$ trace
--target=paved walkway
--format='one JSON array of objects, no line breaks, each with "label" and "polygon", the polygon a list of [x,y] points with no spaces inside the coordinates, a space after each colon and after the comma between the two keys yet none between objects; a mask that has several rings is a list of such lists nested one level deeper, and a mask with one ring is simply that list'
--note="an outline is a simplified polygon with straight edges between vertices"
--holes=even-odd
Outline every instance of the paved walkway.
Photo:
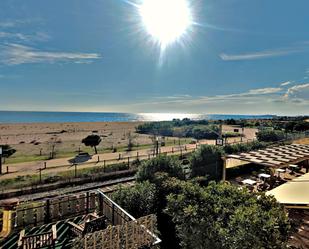
[{"label": "paved walkway", "polygon": [[[44,167],[44,163],[46,163],[46,169],[41,174],[54,174],[58,172],[61,172],[73,170],[72,164],[70,161],[74,158],[60,158],[44,161],[38,161],[21,163],[11,164],[4,164],[2,170],[4,172],[6,172],[8,166],[9,172],[0,176],[0,180],[12,178],[19,176],[38,174],[38,169]],[[130,163],[137,158],[137,156],[141,159],[146,159],[153,155],[153,149],[141,149],[134,151],[128,152],[112,153],[108,153],[93,155],[90,159],[85,162],[78,165],[78,169],[83,169],[92,167],[97,165],[99,166],[103,166],[105,160],[105,165],[108,165],[123,162],[127,162],[129,157]],[[177,145],[171,146],[161,147],[161,153],[167,153],[170,155],[175,154],[179,154],[185,151],[185,147],[187,151],[192,151],[196,148],[196,144],[187,144],[179,146]],[[215,144],[215,140],[200,140],[198,144]],[[240,142],[240,139],[231,138],[229,142]]]},{"label": "paved walkway", "polygon": [[[0,180],[17,177],[18,176],[23,176],[27,175],[38,174],[38,169],[44,167],[44,163],[46,163],[46,169],[41,173],[46,174],[50,174],[58,172],[62,172],[66,171],[73,170],[72,163],[69,161],[74,158],[62,158],[58,159],[54,159],[45,161],[25,162],[26,163],[7,164],[3,165],[3,172],[6,172],[6,166],[9,170],[9,173],[0,176]],[[153,155],[153,149],[142,149],[136,151],[116,153],[108,153],[93,155],[90,159],[85,162],[78,165],[78,169],[82,169],[92,167],[97,165],[101,166],[104,165],[105,160],[105,165],[114,164],[118,162],[127,162],[129,157],[130,163],[137,158],[137,156],[141,159],[146,159]],[[180,154],[181,152],[185,152],[185,147],[187,151],[191,151],[196,148],[196,144],[185,144],[187,145],[175,146],[171,146],[161,147],[161,153],[168,153],[169,155],[176,154]],[[200,142],[200,144],[213,144],[216,142],[212,140],[205,140]]]}]

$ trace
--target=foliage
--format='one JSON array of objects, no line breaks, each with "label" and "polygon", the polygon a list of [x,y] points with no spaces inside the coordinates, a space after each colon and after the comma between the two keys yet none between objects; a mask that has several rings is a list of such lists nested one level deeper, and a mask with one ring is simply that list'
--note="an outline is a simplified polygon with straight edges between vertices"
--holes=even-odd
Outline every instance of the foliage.
[{"label": "foliage", "polygon": [[127,151],[132,151],[132,150],[134,146],[134,140],[136,137],[137,136],[133,136],[130,131],[127,135],[128,142],[128,146]]},{"label": "foliage", "polygon": [[285,133],[283,131],[275,130],[262,130],[257,133],[257,137],[259,141],[268,142],[275,142],[280,141],[285,139]]},{"label": "foliage", "polygon": [[267,196],[264,194],[253,194],[244,189],[239,189],[235,186],[221,183],[220,184],[210,183],[205,189],[196,184],[188,182],[178,181],[178,191],[167,196],[168,202],[166,212],[171,216],[176,225],[177,236],[180,238],[182,248],[208,248],[219,249],[223,248],[227,249],[266,248],[284,248],[287,240],[290,227],[287,216],[282,208],[273,197]]},{"label": "foliage", "polygon": [[82,140],[82,144],[83,143],[86,145],[84,146],[89,146],[94,148],[95,152],[96,155],[97,153],[97,149],[96,147],[100,144],[101,140],[101,137],[98,135],[90,135],[88,136]]},{"label": "foliage", "polygon": [[191,175],[192,177],[201,176],[207,176],[211,180],[220,180],[222,175],[223,161],[221,157],[223,156],[223,152],[222,148],[217,146],[211,145],[202,145],[198,150],[193,153],[192,154],[190,158],[191,166],[191,171],[192,169]]},{"label": "foliage", "polygon": [[237,132],[226,132],[222,134],[222,137],[225,138],[240,137],[242,137],[240,136],[244,137],[244,135]]},{"label": "foliage", "polygon": [[140,125],[135,129],[139,133],[148,134],[152,134],[164,136],[188,137],[192,137],[198,139],[216,139],[218,136],[218,127],[215,125],[210,125],[208,120],[198,120],[198,121],[187,119],[180,120],[175,118],[173,121],[167,121],[155,122],[145,123]]},{"label": "foliage", "polygon": [[211,125],[207,125],[209,126],[196,126],[198,127],[191,126],[188,130],[186,136],[188,137],[192,137],[196,139],[217,139],[219,130],[217,126]]},{"label": "foliage", "polygon": [[174,157],[162,155],[155,158],[145,161],[144,160],[138,170],[136,177],[137,181],[144,181],[148,180],[153,183],[155,173],[160,172],[165,172],[170,176],[172,176],[182,178],[183,176],[183,172],[182,168],[181,163],[179,160]]},{"label": "foliage", "polygon": [[223,148],[225,153],[228,154],[234,154],[251,151],[252,150],[256,150],[263,149],[267,147],[267,143],[263,142],[255,141],[251,141],[253,142],[245,143],[241,143],[225,145]]},{"label": "foliage", "polygon": [[173,126],[171,122],[165,121],[161,121],[163,122],[154,122],[146,123],[139,125],[136,129],[136,130],[138,133],[147,134],[152,134],[166,136],[172,136],[173,132],[172,128]]},{"label": "foliage", "polygon": [[305,131],[309,130],[309,122],[303,121],[296,123],[294,127],[294,130],[297,131],[302,132],[300,131]]},{"label": "foliage", "polygon": [[0,146],[2,149],[2,156],[5,158],[7,158],[13,155],[16,151],[16,150],[9,145],[0,145]]},{"label": "foliage", "polygon": [[141,183],[137,183],[135,186],[127,188],[121,188],[112,194],[112,199],[119,205],[136,218],[151,214],[156,212],[156,190],[155,185],[146,181]]}]

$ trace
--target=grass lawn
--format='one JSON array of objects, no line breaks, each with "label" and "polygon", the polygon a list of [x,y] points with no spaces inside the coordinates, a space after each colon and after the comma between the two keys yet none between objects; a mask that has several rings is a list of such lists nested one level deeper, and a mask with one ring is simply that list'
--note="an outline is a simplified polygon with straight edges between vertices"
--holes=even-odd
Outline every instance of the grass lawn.
[{"label": "grass lawn", "polygon": [[[5,162],[7,164],[21,163],[24,162],[43,161],[47,160],[50,158],[46,155],[26,155],[22,154],[24,155],[17,155],[19,156],[14,155],[9,158],[6,159]],[[189,138],[182,138],[178,140],[178,138],[172,139],[174,138],[168,138],[170,139],[166,140],[165,146],[171,146],[175,145],[176,147],[180,143],[181,145],[189,143],[193,140]],[[76,152],[68,151],[56,151],[55,159],[58,158],[65,158],[74,157],[76,154]],[[149,149],[153,147],[153,144],[143,144],[136,146],[138,145],[133,146],[132,151],[140,150],[143,149]],[[107,153],[111,153],[113,149],[109,148],[106,148],[102,149],[98,149],[98,153],[100,154]],[[117,152],[124,152],[127,150],[127,146],[118,146],[120,147],[116,147]],[[93,154],[93,149],[89,147],[88,147],[82,151],[87,152],[90,154]]]}]

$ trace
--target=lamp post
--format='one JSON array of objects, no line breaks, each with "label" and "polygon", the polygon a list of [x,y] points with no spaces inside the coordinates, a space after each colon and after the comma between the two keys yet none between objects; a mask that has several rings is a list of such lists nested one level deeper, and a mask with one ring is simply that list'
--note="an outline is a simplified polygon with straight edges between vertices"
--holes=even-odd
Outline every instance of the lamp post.
[{"label": "lamp post", "polygon": [[2,153],[2,147],[0,147],[0,176],[2,173],[2,155],[3,151]]}]

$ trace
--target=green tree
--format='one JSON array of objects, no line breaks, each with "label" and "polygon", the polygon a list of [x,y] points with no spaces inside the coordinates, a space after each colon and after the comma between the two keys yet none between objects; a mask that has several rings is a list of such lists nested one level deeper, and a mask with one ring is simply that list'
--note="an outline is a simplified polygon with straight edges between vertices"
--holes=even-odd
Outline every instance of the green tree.
[{"label": "green tree", "polygon": [[132,187],[125,188],[121,188],[112,194],[112,199],[123,208],[132,215],[136,218],[151,214],[156,212],[157,199],[156,194],[156,189],[155,185],[145,181],[146,182],[138,183]]},{"label": "green tree", "polygon": [[[0,146],[2,149],[2,156],[4,159],[8,158],[13,155],[16,151],[16,150],[9,145],[0,145]],[[1,169],[0,171],[1,173]]]},{"label": "green tree", "polygon": [[94,148],[95,152],[96,155],[97,153],[97,149],[96,147],[100,144],[101,140],[101,137],[98,135],[90,135],[88,136],[82,140],[82,142],[85,146],[89,146]]},{"label": "green tree", "polygon": [[196,152],[192,153],[191,158],[190,156],[191,175],[192,177],[201,176],[208,176],[209,181],[210,180],[220,180],[222,175],[223,162],[222,158],[223,154],[223,152],[222,148],[217,146],[211,145],[202,145]]},{"label": "green tree", "polygon": [[212,182],[205,189],[196,184],[188,182],[180,182],[181,190],[177,193],[171,194],[167,197],[168,201],[166,211],[172,218],[176,226],[177,235],[181,241],[180,243],[182,248],[193,249],[199,248],[228,249],[236,249],[257,248],[255,249],[270,248],[277,249],[285,248],[288,237],[290,226],[287,216],[282,206],[279,205],[273,197],[262,194],[254,194],[249,192],[245,189],[240,189],[236,186],[230,185],[224,183],[216,184]]},{"label": "green tree", "polygon": [[275,130],[262,130],[258,132],[257,135],[258,140],[264,142],[275,142],[280,141],[285,139],[285,135],[283,131]]},{"label": "green tree", "polygon": [[263,149],[267,147],[267,143],[263,142],[255,141],[251,141],[253,142],[245,143],[229,144],[224,146],[223,148],[226,154],[234,154],[251,151],[252,150],[256,150]]},{"label": "green tree", "polygon": [[180,161],[174,157],[162,155],[157,157],[150,160],[144,161],[142,163],[138,170],[137,175],[136,174],[137,181],[144,181],[148,180],[151,182],[153,182],[155,175],[155,173],[160,172],[165,172],[170,176],[176,177],[183,178],[183,170]]},{"label": "green tree", "polygon": [[294,126],[294,130],[297,131],[301,131],[299,132],[304,131],[305,131],[309,130],[309,122],[303,121],[299,121],[301,122],[296,122],[298,123]]},{"label": "green tree", "polygon": [[13,155],[16,151],[16,150],[9,145],[0,145],[0,146],[2,149],[2,156],[5,158],[7,158]]}]

